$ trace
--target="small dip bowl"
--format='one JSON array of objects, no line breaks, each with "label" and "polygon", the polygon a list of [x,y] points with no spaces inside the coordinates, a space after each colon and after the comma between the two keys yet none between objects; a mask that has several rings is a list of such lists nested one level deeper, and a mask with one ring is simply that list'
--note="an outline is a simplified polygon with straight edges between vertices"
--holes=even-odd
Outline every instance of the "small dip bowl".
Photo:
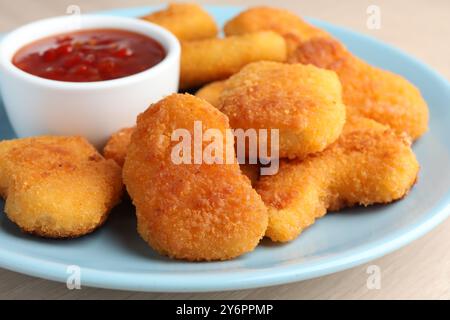
[{"label": "small dip bowl", "polygon": [[[16,133],[20,137],[43,135],[79,135],[84,136],[97,147],[101,147],[112,133],[122,128],[134,125],[138,114],[144,111],[149,105],[178,90],[180,59],[180,44],[172,34],[159,26],[137,19],[95,15],[82,15],[77,17],[73,16],[56,17],[39,21],[23,26],[8,34],[0,44],[0,85],[1,93],[9,119]],[[25,46],[40,39],[60,34],[91,29],[117,29],[138,33],[156,40],[164,49],[166,54],[163,60],[147,70],[128,76],[111,80],[91,82],[70,82],[51,80],[32,75],[16,67],[12,61],[16,52]]]}]

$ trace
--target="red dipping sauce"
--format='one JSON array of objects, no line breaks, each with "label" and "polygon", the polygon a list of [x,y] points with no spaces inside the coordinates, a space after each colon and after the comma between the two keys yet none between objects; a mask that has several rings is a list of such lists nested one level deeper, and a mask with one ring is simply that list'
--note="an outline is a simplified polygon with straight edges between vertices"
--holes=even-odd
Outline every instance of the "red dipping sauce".
[{"label": "red dipping sauce", "polygon": [[93,29],[53,36],[36,41],[20,49],[13,58],[13,64],[24,71],[39,77],[68,82],[91,82],[109,80],[125,77],[147,70],[162,61],[166,55],[164,48],[155,39],[133,32],[114,29]]}]

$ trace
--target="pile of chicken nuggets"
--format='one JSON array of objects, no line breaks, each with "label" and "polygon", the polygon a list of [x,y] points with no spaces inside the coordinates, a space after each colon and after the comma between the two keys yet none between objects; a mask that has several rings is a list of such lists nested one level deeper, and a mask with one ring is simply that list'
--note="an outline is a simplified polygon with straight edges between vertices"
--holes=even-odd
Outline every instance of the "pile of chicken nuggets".
[{"label": "pile of chicken nuggets", "polygon": [[[78,237],[93,231],[105,221],[110,210],[120,201],[124,185],[136,209],[138,233],[154,250],[173,258],[194,261],[227,260],[253,250],[264,236],[278,242],[292,241],[326,213],[357,205],[386,204],[404,197],[417,180],[419,165],[410,145],[427,131],[428,123],[428,107],[417,88],[401,76],[371,66],[347,50],[344,45],[325,31],[310,25],[294,14],[285,10],[267,7],[255,7],[244,11],[224,24],[224,37],[218,37],[219,29],[211,16],[198,5],[178,3],[142,18],[168,29],[180,40],[182,47],[180,78],[180,93],[171,95],[152,105],[138,117],[135,128],[125,128],[111,136],[101,155],[84,139],[79,137],[37,137],[0,142],[0,195],[6,199],[5,210],[8,217],[26,232],[50,238]],[[261,175],[261,163],[237,161],[235,146],[220,140],[223,150],[233,161],[224,163],[174,163],[172,132],[181,128],[195,136],[195,123],[201,121],[203,130],[214,129],[227,137],[227,129],[278,129],[279,139],[273,142],[270,136],[258,137],[263,146],[277,144],[279,168],[275,174]],[[202,141],[202,151],[209,146]]]}]

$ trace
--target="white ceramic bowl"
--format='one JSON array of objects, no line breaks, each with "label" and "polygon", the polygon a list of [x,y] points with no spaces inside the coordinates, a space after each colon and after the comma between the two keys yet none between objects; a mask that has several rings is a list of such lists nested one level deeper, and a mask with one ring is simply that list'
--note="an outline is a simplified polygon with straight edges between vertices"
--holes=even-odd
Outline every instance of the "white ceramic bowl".
[{"label": "white ceramic bowl", "polygon": [[[156,25],[136,19],[95,15],[83,15],[78,17],[68,16],[46,19],[23,26],[8,34],[0,44],[0,88],[9,119],[15,131],[19,137],[42,135],[82,135],[97,147],[101,147],[112,133],[121,128],[134,125],[138,114],[145,110],[150,104],[178,90],[180,55],[180,46],[178,41],[171,33]],[[26,73],[13,65],[12,60],[15,53],[25,45],[44,37],[83,29],[119,29],[133,31],[153,38],[163,46],[166,52],[166,56],[163,61],[149,69],[137,74],[122,78],[107,81],[75,83],[49,80]]]}]

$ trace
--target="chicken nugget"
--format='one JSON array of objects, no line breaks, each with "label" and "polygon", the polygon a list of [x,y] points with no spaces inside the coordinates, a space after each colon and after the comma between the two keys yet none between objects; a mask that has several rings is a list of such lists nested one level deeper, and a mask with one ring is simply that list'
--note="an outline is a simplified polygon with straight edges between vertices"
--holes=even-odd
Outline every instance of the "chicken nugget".
[{"label": "chicken nugget", "polygon": [[294,50],[299,42],[307,41],[312,38],[327,35],[326,32],[307,23],[299,17],[289,11],[281,9],[262,6],[248,9],[242,12],[225,24],[224,31],[227,36],[238,35],[262,31],[275,31],[284,37],[286,41],[288,49],[288,54]]},{"label": "chicken nugget", "polygon": [[[223,142],[228,139],[225,131],[229,128],[227,117],[204,100],[187,94],[174,94],[153,105],[138,117],[136,130],[132,136],[123,170],[124,182],[136,208],[139,233],[146,242],[157,251],[170,257],[194,261],[203,260],[227,260],[253,250],[263,236],[267,227],[268,217],[267,211],[260,197],[252,187],[249,180],[241,172],[235,157],[233,144]],[[213,141],[222,142],[223,148],[216,149],[216,157],[221,151],[227,159],[231,154],[231,163],[225,162],[221,164],[195,160],[195,150],[199,146],[203,155],[211,144],[205,141],[196,147],[196,125],[201,121],[201,133],[206,134],[210,128],[218,134]],[[183,141],[192,151],[181,150],[177,149]],[[184,135],[182,141],[173,138],[175,133]],[[188,162],[179,162],[178,155]]]},{"label": "chicken nugget", "polygon": [[277,61],[286,61],[286,47],[285,40],[278,34],[271,31],[243,35],[233,36],[221,39],[210,39],[194,41],[187,41],[182,43],[180,79],[180,89],[195,88],[213,81],[225,79],[237,72],[244,66],[249,63],[262,60]]},{"label": "chicken nugget", "polygon": [[278,175],[261,177],[257,184],[256,189],[269,209],[269,225],[265,235],[276,241],[285,242],[295,239],[304,229],[313,224],[316,219],[325,215],[327,211],[334,211],[357,205],[368,205],[376,203],[388,203],[401,198],[406,195],[415,182],[419,169],[419,165],[410,146],[411,142],[407,135],[398,135],[393,130],[386,126],[369,119],[361,118],[353,118],[348,121],[341,136],[337,142],[321,153],[310,156],[303,161],[282,161]]},{"label": "chicken nugget", "polygon": [[406,132],[414,140],[427,131],[429,115],[427,106],[418,89],[404,78],[391,72],[374,67],[353,55],[339,42],[331,38],[316,38],[300,44],[293,55],[289,58],[289,62],[294,63],[312,64],[319,67],[335,71],[338,75],[343,87],[343,99],[348,108],[348,113],[360,115],[372,119],[389,126],[399,133]]},{"label": "chicken nugget", "polygon": [[141,19],[157,24],[173,33],[179,40],[187,41],[188,40],[196,40],[216,37],[218,32],[218,28],[213,18],[199,5],[192,3],[171,3],[165,9],[149,14]]},{"label": "chicken nugget", "polygon": [[[335,73],[312,66],[307,66],[300,64],[292,65],[274,62],[256,62],[246,66],[238,73],[226,81],[226,86],[220,97],[220,110],[229,117],[231,128],[254,129],[279,129],[279,157],[302,158],[311,153],[321,151],[339,137],[345,122],[346,110],[341,98],[341,85]],[[266,142],[268,146],[272,145],[268,135]]]},{"label": "chicken nugget", "polygon": [[221,80],[223,81],[217,81],[210,83],[206,85],[196,92],[195,96],[196,96],[203,99],[207,101],[212,105],[220,110],[220,96],[226,85],[226,80]]},{"label": "chicken nugget", "polygon": [[427,105],[417,88],[401,76],[392,73],[372,66],[351,54],[340,42],[332,38],[328,33],[310,25],[295,15],[285,10],[267,7],[247,9],[228,22],[225,27],[225,34],[233,35],[266,30],[273,30],[285,38],[289,46],[288,55],[288,62],[295,63],[311,64],[334,71],[338,74],[343,88],[343,102],[347,105],[349,117],[353,114],[360,115],[373,119],[381,123],[388,125],[399,133],[406,132],[415,140],[427,130],[429,117]]},{"label": "chicken nugget", "polygon": [[120,200],[122,190],[121,169],[113,160],[106,160],[82,137],[61,137],[43,136],[4,141],[0,141],[0,193],[5,199],[5,212],[8,218],[15,223],[25,232],[49,238],[72,238],[81,236],[91,232],[103,224],[107,217],[109,212]]},{"label": "chicken nugget", "polygon": [[127,149],[131,139],[131,136],[134,130],[134,127],[130,128],[125,128],[120,130],[112,135],[105,146],[103,150],[103,156],[107,159],[111,159],[115,161],[120,167],[123,167],[127,151]]}]

